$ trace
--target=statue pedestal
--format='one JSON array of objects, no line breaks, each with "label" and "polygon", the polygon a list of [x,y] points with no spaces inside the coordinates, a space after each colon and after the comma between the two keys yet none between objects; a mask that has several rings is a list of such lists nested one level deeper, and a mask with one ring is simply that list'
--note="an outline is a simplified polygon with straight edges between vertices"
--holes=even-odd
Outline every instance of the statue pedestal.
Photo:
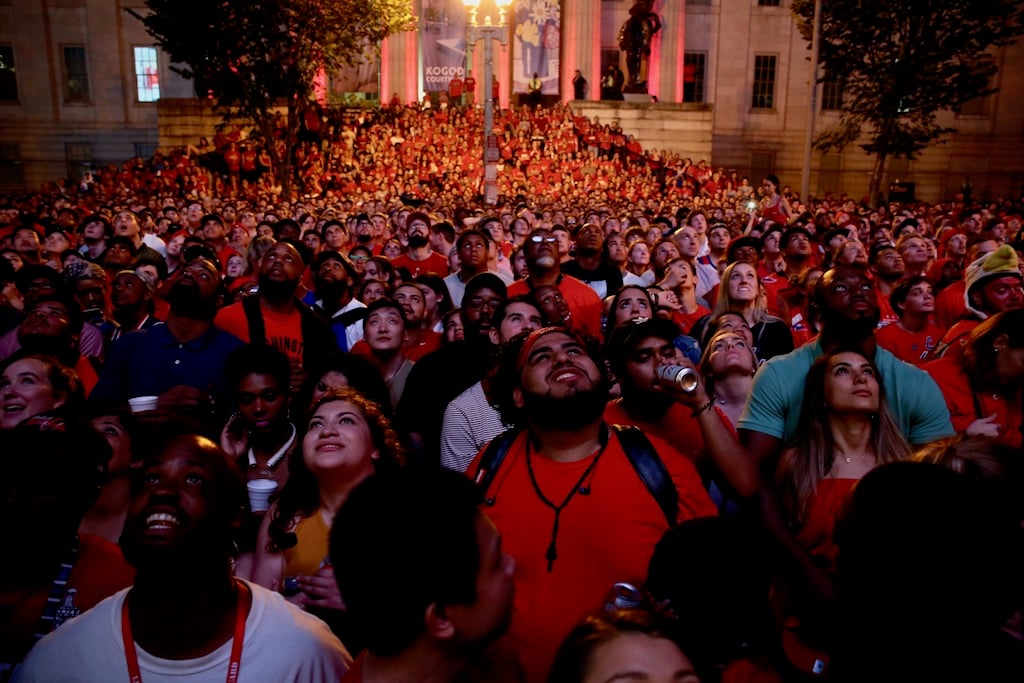
[{"label": "statue pedestal", "polygon": [[651,103],[651,95],[647,93],[629,93],[623,92],[623,98],[625,102],[634,103],[647,104]]}]

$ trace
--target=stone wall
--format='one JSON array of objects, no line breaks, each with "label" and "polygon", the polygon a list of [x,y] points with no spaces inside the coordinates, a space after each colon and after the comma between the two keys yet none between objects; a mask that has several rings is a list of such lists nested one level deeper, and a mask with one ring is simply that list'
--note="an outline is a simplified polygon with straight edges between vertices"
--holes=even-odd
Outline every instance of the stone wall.
[{"label": "stone wall", "polygon": [[618,101],[584,101],[570,101],[571,108],[581,115],[604,124],[618,123],[626,135],[633,135],[647,149],[670,150],[695,161],[712,158],[713,125],[714,114],[712,105],[700,105],[665,103],[649,103],[643,104]]}]

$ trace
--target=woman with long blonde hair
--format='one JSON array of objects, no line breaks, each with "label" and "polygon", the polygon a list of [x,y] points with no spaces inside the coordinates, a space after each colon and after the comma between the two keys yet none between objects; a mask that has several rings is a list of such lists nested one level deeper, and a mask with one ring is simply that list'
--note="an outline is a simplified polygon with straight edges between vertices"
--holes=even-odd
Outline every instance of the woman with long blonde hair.
[{"label": "woman with long blonde hair", "polygon": [[717,301],[711,316],[714,318],[725,312],[741,313],[751,330],[754,340],[754,349],[759,361],[764,362],[774,356],[789,353],[794,347],[792,335],[788,325],[780,319],[768,314],[766,292],[754,265],[738,261],[728,265],[723,272]]}]

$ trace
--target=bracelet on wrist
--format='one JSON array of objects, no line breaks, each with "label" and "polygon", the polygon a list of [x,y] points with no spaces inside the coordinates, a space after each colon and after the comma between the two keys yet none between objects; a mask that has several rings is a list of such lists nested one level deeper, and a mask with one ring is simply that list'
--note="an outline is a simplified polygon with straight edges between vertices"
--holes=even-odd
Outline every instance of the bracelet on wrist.
[{"label": "bracelet on wrist", "polygon": [[712,408],[714,404],[714,399],[710,399],[708,402],[697,408],[690,415],[695,418],[699,417],[702,413],[706,412]]}]

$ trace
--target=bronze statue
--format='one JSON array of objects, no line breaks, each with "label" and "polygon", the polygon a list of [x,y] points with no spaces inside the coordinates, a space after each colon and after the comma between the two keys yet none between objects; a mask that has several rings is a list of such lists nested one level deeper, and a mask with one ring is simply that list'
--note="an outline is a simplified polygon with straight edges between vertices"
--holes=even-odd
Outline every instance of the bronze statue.
[{"label": "bronze statue", "polygon": [[621,27],[618,37],[619,46],[626,54],[626,63],[628,75],[627,90],[646,92],[646,83],[641,85],[640,78],[642,61],[650,56],[652,38],[661,28],[660,17],[652,11],[653,0],[635,0],[629,11],[630,16]]}]

